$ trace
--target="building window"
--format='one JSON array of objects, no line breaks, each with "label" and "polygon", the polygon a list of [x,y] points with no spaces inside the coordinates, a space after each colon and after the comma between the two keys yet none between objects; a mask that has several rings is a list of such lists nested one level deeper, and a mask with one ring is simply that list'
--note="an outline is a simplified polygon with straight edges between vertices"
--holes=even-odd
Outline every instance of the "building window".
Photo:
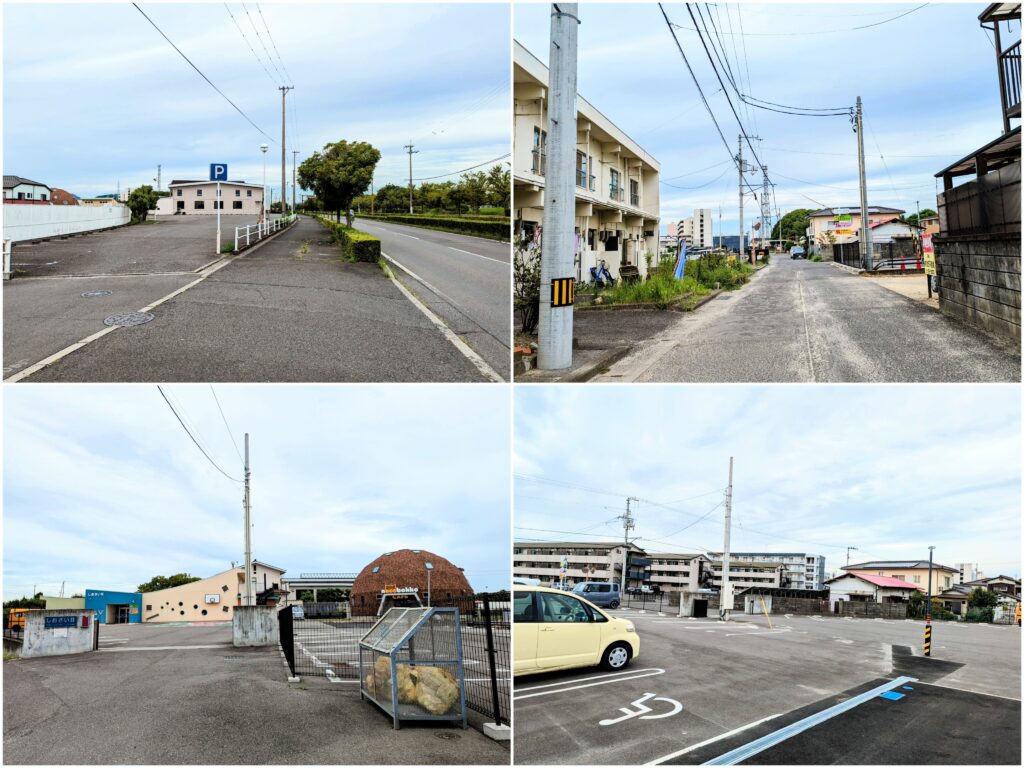
[{"label": "building window", "polygon": [[375,574],[379,572],[380,568],[379,566],[374,566],[374,567],[371,572]]},{"label": "building window", "polygon": [[623,191],[620,186],[620,175],[618,170],[612,169],[611,168],[610,173],[609,195],[612,200],[622,201],[623,197]]},{"label": "building window", "polygon": [[217,190],[216,188],[216,196],[218,197],[222,196],[221,195],[222,190],[218,188]]},{"label": "building window", "polygon": [[576,186],[586,189],[588,188],[587,179],[588,173],[587,156],[584,152],[576,151]]},{"label": "building window", "polygon": [[229,588],[227,585],[223,585],[222,588],[222,590],[223,592],[227,592]]},{"label": "building window", "polygon": [[222,610],[223,612],[227,612],[229,611],[229,607],[227,606],[223,606]]},{"label": "building window", "polygon": [[207,611],[208,610],[204,609],[201,611],[201,615],[207,615]]},{"label": "building window", "polygon": [[630,179],[630,199],[631,205],[635,207],[639,206],[639,190],[638,181]]},{"label": "building window", "polygon": [[198,196],[202,196],[202,194],[203,190],[201,188],[197,188],[196,191],[196,195]]},{"label": "building window", "polygon": [[146,605],[146,611],[152,611],[152,606],[150,605]]},{"label": "building window", "polygon": [[183,190],[179,188],[176,191],[177,196],[180,197],[182,196]]},{"label": "building window", "polygon": [[251,190],[247,190],[247,197],[252,197],[252,190],[250,189]]},{"label": "building window", "polygon": [[200,200],[196,200],[198,201],[194,201],[194,209],[200,210],[205,208],[204,201]]},{"label": "building window", "polygon": [[534,140],[532,154],[532,164],[531,171],[538,175],[544,175],[546,164],[546,132],[535,126],[534,129]]},{"label": "building window", "polygon": [[177,210],[184,210],[185,206],[185,202],[182,200],[178,201],[176,201],[176,206]]},{"label": "building window", "polygon": [[241,200],[236,200],[238,201],[233,201],[233,209],[239,210],[242,209],[243,205]]},{"label": "building window", "polygon": [[241,190],[239,189],[235,189],[235,195],[236,197],[240,197],[241,193]]}]

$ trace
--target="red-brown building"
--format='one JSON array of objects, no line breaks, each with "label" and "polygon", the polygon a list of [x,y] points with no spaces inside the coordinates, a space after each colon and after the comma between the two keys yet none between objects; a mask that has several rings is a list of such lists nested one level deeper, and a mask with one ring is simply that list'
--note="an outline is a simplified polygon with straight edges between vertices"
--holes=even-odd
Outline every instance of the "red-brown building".
[{"label": "red-brown building", "polygon": [[384,594],[406,599],[412,603],[443,605],[454,598],[471,597],[474,593],[462,570],[443,557],[426,550],[404,549],[385,553],[363,568],[355,579],[350,595],[350,606],[352,615],[376,615]]},{"label": "red-brown building", "polygon": [[80,200],[71,193],[61,188],[51,188],[51,204],[56,205],[78,205]]}]

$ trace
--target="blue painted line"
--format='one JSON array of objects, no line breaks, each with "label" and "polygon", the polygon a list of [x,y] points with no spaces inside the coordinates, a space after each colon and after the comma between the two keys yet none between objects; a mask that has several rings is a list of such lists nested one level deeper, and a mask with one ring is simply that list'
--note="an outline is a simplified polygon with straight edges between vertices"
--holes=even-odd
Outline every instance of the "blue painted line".
[{"label": "blue painted line", "polygon": [[906,683],[917,682],[916,678],[902,676],[875,688],[808,717],[706,762],[702,765],[735,765],[786,740],[864,703]]},{"label": "blue painted line", "polygon": [[896,691],[890,691],[880,695],[879,699],[880,698],[886,699],[892,701],[897,701],[905,697],[905,694],[894,692]]},{"label": "blue painted line", "polygon": [[906,686],[902,686],[903,690],[907,690],[910,691],[914,690],[912,686],[904,685]]}]

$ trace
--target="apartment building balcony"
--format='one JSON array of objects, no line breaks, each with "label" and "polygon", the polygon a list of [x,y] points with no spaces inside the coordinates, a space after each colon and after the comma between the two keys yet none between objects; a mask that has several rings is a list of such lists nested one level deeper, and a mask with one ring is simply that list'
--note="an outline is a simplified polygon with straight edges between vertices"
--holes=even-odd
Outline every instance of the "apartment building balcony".
[{"label": "apartment building balcony", "polygon": [[638,208],[640,204],[640,199],[638,194],[630,194],[630,203],[633,207]]},{"label": "apartment building balcony", "polygon": [[582,189],[592,192],[596,191],[596,179],[595,175],[591,174],[588,175],[585,171],[577,169],[576,174],[576,186]]},{"label": "apartment building balcony", "polygon": [[546,152],[535,148],[531,153],[532,157],[532,165],[531,170],[533,174],[544,176],[546,169]]},{"label": "apartment building balcony", "polygon": [[625,192],[624,188],[611,186],[609,189],[609,199],[613,201],[619,202],[623,202],[625,198]]},{"label": "apartment building balcony", "polygon": [[1003,100],[1003,109],[1008,118],[1019,118],[1021,114],[1021,45],[1019,41],[1001,53],[1000,58],[1004,87]]}]

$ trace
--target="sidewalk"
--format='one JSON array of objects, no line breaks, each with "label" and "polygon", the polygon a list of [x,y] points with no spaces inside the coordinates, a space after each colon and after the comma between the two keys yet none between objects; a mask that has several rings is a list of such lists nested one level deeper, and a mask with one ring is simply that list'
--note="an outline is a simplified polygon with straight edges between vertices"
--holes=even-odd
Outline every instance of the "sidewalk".
[{"label": "sidewalk", "polygon": [[937,294],[933,293],[931,298],[928,297],[927,276],[920,274],[913,274],[909,275],[863,275],[864,278],[882,287],[907,297],[921,304],[939,310],[939,302]]},{"label": "sidewalk", "polygon": [[293,227],[238,259],[194,287],[155,308],[152,322],[111,332],[35,374],[26,381],[278,381],[283,382],[382,381],[479,381],[477,370],[401,292],[376,264],[342,262],[339,248],[329,242],[329,233],[313,220],[302,218]]}]

